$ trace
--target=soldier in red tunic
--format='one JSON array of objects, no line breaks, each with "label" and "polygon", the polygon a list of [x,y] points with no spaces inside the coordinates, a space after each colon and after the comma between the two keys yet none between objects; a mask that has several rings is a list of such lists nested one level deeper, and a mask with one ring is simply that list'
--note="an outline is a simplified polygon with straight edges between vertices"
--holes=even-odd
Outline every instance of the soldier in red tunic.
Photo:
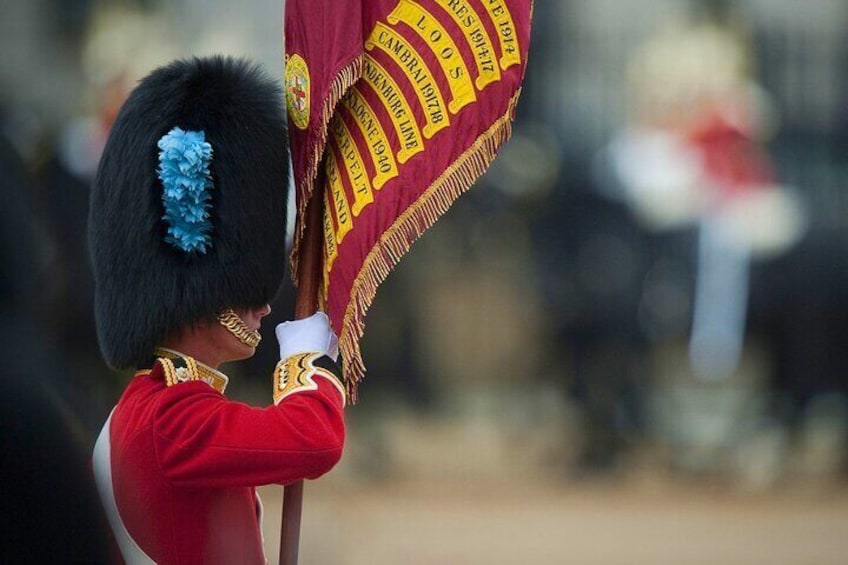
[{"label": "soldier in red tunic", "polygon": [[273,404],[265,408],[251,407],[223,396],[228,378],[216,369],[221,363],[251,357],[258,343],[260,323],[284,276],[286,199],[288,164],[285,119],[279,88],[255,66],[244,61],[218,57],[178,61],[153,72],[137,86],[120,112],[105,149],[91,195],[90,238],[95,279],[98,335],[105,360],[116,369],[135,368],[136,373],[103,428],[94,450],[94,469],[98,490],[126,564],[264,564],[261,532],[261,507],[254,486],[318,477],[331,469],[341,457],[345,433],[343,414],[345,396],[337,363],[337,341],[324,314],[276,326],[281,358],[273,373]]}]

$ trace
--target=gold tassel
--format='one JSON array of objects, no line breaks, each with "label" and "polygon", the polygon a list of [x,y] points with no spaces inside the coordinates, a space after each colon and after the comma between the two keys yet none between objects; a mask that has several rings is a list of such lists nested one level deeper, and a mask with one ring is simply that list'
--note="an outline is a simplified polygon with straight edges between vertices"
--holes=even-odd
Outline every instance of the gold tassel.
[{"label": "gold tassel", "polygon": [[475,140],[473,144],[446,169],[415,202],[408,207],[382,235],[365,259],[351,289],[350,300],[343,320],[339,346],[344,362],[344,378],[350,399],[354,404],[358,399],[357,388],[366,373],[359,342],[364,333],[364,318],[375,297],[377,289],[415,241],[444,214],[456,199],[470,188],[473,184],[487,169],[496,156],[499,149],[510,137],[512,132],[512,122],[521,90],[519,89],[510,100],[506,112]]},{"label": "gold tassel", "polygon": [[[364,58],[364,54],[360,54],[338,72],[332,82],[322,107],[320,122],[317,126],[317,137],[311,147],[307,148],[308,154],[306,166],[306,174],[298,188],[298,195],[296,222],[290,257],[291,275],[296,287],[298,270],[300,245],[305,229],[305,211],[314,187],[314,183],[322,158],[326,144],[329,122],[333,115],[337,105],[346,92],[361,77]],[[307,197],[300,201],[299,196],[304,193]]]}]

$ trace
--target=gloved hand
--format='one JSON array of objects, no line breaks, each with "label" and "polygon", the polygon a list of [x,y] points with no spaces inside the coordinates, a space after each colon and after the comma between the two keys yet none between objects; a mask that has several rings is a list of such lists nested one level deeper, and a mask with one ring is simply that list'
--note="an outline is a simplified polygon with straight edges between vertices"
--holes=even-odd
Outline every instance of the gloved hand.
[{"label": "gloved hand", "polygon": [[275,334],[279,343],[281,361],[295,354],[309,352],[319,352],[332,358],[335,363],[338,359],[338,339],[332,329],[328,318],[325,313],[318,311],[310,317],[298,320],[284,322],[276,326]]}]

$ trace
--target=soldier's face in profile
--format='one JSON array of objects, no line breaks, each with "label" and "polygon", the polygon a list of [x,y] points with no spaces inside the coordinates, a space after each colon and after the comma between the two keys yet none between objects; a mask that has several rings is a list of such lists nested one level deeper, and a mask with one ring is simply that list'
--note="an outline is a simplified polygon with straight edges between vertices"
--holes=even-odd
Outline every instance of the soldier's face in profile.
[{"label": "soldier's face in profile", "polygon": [[[196,359],[214,368],[225,362],[247,359],[255,353],[255,348],[243,342],[229,330],[216,320],[209,320],[200,322],[183,330],[180,334],[169,340],[164,341],[163,345],[192,356]],[[261,320],[271,312],[270,306],[266,304],[259,307],[235,310],[239,317],[248,331],[258,331],[261,325]]]}]

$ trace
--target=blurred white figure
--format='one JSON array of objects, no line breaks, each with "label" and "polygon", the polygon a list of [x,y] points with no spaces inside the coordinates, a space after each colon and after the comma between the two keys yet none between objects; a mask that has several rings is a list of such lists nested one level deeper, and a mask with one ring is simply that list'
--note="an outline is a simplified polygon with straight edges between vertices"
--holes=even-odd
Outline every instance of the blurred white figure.
[{"label": "blurred white figure", "polygon": [[174,58],[177,48],[170,39],[172,35],[162,14],[147,13],[120,8],[99,9],[92,19],[82,56],[82,66],[88,92],[86,114],[68,123],[60,134],[58,146],[58,156],[69,172],[87,184],[93,177],[111,127],[122,104],[137,81],[158,66]]},{"label": "blurred white figure", "polygon": [[741,34],[710,21],[696,24],[678,23],[648,41],[636,54],[629,68],[631,124],[610,146],[612,166],[623,185],[624,196],[640,220],[650,229],[663,230],[698,223],[699,237],[695,299],[689,350],[693,371],[702,378],[717,379],[728,377],[738,366],[744,340],[750,259],[754,257],[782,252],[799,239],[805,223],[798,201],[776,181],[770,161],[759,143],[775,127],[767,98],[750,74],[750,52]]}]

